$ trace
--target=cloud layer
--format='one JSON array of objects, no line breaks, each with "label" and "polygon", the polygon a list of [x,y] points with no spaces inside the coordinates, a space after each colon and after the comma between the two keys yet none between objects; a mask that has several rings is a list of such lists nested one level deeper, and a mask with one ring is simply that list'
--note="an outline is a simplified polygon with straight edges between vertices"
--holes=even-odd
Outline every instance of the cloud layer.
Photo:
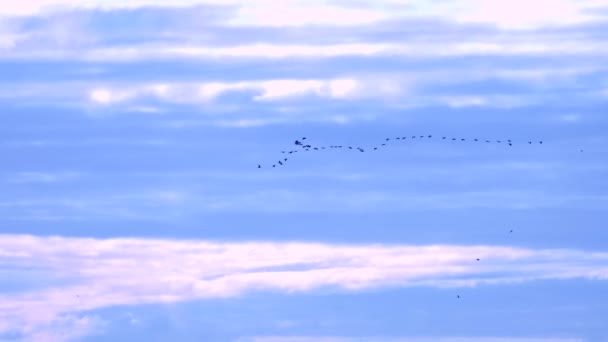
[{"label": "cloud layer", "polygon": [[[572,250],[538,250],[493,246],[449,246],[338,245],[315,243],[246,242],[226,243],[191,240],[117,239],[96,239],[2,235],[0,239],[0,262],[5,268],[14,270],[12,279],[24,283],[22,288],[34,287],[29,290],[3,294],[0,298],[0,333],[32,333],[75,312],[119,305],[172,302],[206,298],[232,297],[255,291],[307,292],[326,288],[356,291],[381,287],[425,286],[438,287],[462,287],[530,281],[544,279],[592,279],[603,280],[608,278],[608,253],[595,253]],[[44,283],[49,284],[41,288],[35,287]]]}]

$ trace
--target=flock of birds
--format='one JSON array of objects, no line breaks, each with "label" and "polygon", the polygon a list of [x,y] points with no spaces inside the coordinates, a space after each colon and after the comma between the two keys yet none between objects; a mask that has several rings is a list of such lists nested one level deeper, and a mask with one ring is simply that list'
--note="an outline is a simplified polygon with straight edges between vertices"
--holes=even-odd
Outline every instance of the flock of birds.
[{"label": "flock of birds", "polygon": [[[379,144],[370,148],[365,148],[357,146],[332,145],[326,146],[314,146],[308,143],[306,137],[303,137],[294,141],[295,149],[287,151],[281,151],[282,154],[293,154],[301,152],[315,151],[319,151],[331,149],[340,149],[356,151],[363,153],[367,151],[377,151],[388,146],[391,142],[400,141],[427,139],[433,139],[433,135],[429,134],[430,135],[406,136],[390,138],[385,138],[385,140]],[[503,144],[509,147],[513,146],[515,143],[512,139],[500,140],[490,140],[475,138],[471,139],[442,136],[434,139],[436,140],[454,142],[462,142],[471,141],[475,143],[494,144]],[[288,157],[284,157],[272,165],[273,168],[284,166],[289,159]],[[527,141],[527,145],[537,144],[542,145],[544,141],[540,140],[541,141]],[[475,259],[477,262],[481,261],[480,257]],[[510,229],[509,234],[513,233],[514,229]],[[258,164],[257,168],[261,169],[262,165]],[[458,293],[457,298],[460,299],[461,297]]]},{"label": "flock of birds", "polygon": [[[397,141],[401,142],[409,140],[433,139],[445,142],[462,142],[471,141],[475,143],[496,144],[502,144],[509,147],[513,146],[515,143],[512,139],[500,140],[491,140],[475,138],[470,139],[464,138],[459,138],[443,136],[434,138],[434,136],[430,134],[428,135],[419,135],[394,137],[392,138],[388,137],[382,142],[376,146],[363,148],[358,146],[331,145],[327,146],[315,146],[308,143],[306,136],[294,141],[295,149],[287,151],[281,151],[282,154],[293,154],[301,152],[316,151],[320,151],[332,149],[339,149],[357,151],[361,153],[368,151],[372,152],[377,151],[386,147],[391,143]],[[289,159],[286,155],[271,165],[274,168],[284,166]],[[544,141],[527,141],[528,145],[538,144],[542,145]],[[263,164],[258,164],[257,168],[259,169],[263,168]]]}]

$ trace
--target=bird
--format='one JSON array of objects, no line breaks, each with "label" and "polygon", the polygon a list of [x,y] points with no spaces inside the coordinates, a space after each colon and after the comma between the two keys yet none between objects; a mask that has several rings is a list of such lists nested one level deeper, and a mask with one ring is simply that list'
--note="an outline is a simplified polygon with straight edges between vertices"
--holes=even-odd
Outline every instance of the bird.
[{"label": "bird", "polygon": [[539,141],[539,144],[543,144],[543,141]]},{"label": "bird", "polygon": [[447,137],[442,137],[443,140],[447,139],[445,138]]},{"label": "bird", "polygon": [[261,165],[258,164],[258,168],[261,168]]},{"label": "bird", "polygon": [[432,138],[432,135],[428,135],[428,138]]},{"label": "bird", "polygon": [[303,137],[302,140],[306,140],[306,137]]},{"label": "bird", "polygon": [[277,166],[276,165],[272,165],[273,168]]},{"label": "bird", "polygon": [[530,141],[527,143],[532,144],[532,142]]},{"label": "bird", "polygon": [[386,146],[385,142],[384,144],[383,142],[382,146]]},{"label": "bird", "polygon": [[457,298],[460,298],[460,295],[457,295]]},{"label": "bird", "polygon": [[513,233],[513,229],[512,228],[509,232],[509,233]]},{"label": "bird", "polygon": [[477,142],[479,140],[476,138],[473,140]]},{"label": "bird", "polygon": [[390,139],[391,138],[386,138],[386,141],[389,141]]},{"label": "bird", "polygon": [[289,158],[284,158],[284,161],[287,161],[288,159]]},{"label": "bird", "polygon": [[280,161],[277,162],[281,165],[282,165],[284,164]]},{"label": "bird", "polygon": [[302,145],[302,143],[300,141],[296,140],[295,140],[294,144],[297,145]]},{"label": "bird", "polygon": [[478,259],[477,257],[476,261],[480,261],[479,257]]},{"label": "bird", "polygon": [[376,150],[379,148],[375,147],[372,149]]}]

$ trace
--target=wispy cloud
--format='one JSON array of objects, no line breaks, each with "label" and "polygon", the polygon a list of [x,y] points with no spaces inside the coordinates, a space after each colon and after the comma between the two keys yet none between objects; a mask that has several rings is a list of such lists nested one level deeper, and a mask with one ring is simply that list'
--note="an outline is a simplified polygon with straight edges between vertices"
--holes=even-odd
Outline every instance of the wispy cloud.
[{"label": "wispy cloud", "polygon": [[[252,2],[241,0],[180,0],[169,3],[155,0],[106,1],[56,0],[37,0],[24,2],[14,2],[3,4],[1,13],[12,15],[29,15],[51,10],[82,8],[95,9],[116,9],[137,8],[153,6],[180,7],[199,5],[227,5],[236,7],[235,15],[227,20],[228,25],[264,25],[283,26],[324,24],[337,25],[357,25],[391,19],[416,16],[421,17],[437,17],[465,22],[490,23],[506,28],[526,28],[550,25],[579,23],[592,20],[596,17],[590,9],[606,6],[606,0],[539,0],[531,6],[529,2],[517,0],[506,3],[500,0],[454,0],[435,2],[420,0],[404,2],[392,0],[376,1],[373,6],[365,6],[358,3],[341,2],[286,0],[279,3],[271,0],[264,0]],[[278,11],[282,12],[280,16],[275,15]]]},{"label": "wispy cloud", "polygon": [[608,254],[568,250],[540,250],[493,246],[452,246],[338,245],[315,243],[246,242],[242,243],[225,243],[191,240],[115,239],[96,239],[28,236],[24,235],[1,235],[0,240],[0,263],[17,270],[14,279],[31,279],[32,275],[40,277],[40,270],[51,270],[63,285],[0,295],[0,334],[16,330],[26,333],[52,323],[70,313],[116,305],[171,302],[203,298],[232,297],[253,291],[268,290],[292,293],[307,292],[326,287],[353,291],[390,286],[466,287],[487,284],[505,284],[545,279],[570,279],[579,278],[603,280],[608,278]]}]

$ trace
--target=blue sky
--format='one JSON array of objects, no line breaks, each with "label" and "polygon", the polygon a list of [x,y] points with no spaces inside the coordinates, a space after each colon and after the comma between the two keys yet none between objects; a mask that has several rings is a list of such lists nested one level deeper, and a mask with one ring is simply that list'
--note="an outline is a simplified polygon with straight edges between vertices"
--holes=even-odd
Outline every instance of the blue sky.
[{"label": "blue sky", "polygon": [[[541,342],[608,341],[605,319],[608,279],[608,163],[605,155],[608,100],[607,38],[608,0],[454,0],[304,1],[180,0],[169,3],[152,0],[37,0],[0,3],[0,341],[23,341],[428,342]],[[313,146],[362,146],[366,152],[332,149],[304,151],[293,142],[303,137]],[[271,168],[286,156],[285,166]]]}]

